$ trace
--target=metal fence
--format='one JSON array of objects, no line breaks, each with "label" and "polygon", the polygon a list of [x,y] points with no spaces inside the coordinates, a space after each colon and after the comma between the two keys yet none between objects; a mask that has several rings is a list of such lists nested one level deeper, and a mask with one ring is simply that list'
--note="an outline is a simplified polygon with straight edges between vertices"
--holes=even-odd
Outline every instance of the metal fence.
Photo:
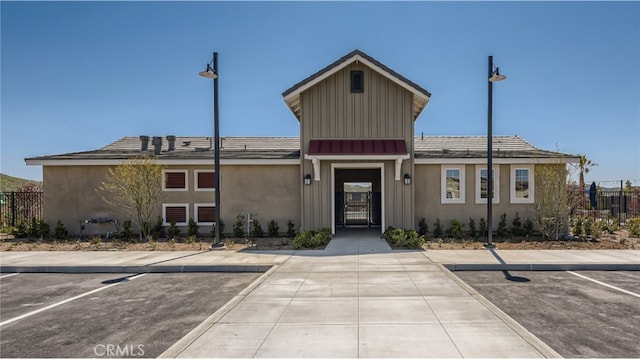
[{"label": "metal fence", "polygon": [[38,220],[42,220],[43,216],[43,192],[0,192],[0,228],[13,227],[22,224],[28,224],[32,218],[36,218]]},{"label": "metal fence", "polygon": [[595,196],[595,203],[592,203],[592,199],[588,191],[584,192],[583,194],[577,193],[578,198],[577,205],[578,213],[582,213],[585,218],[587,217],[601,219],[612,219],[617,220],[622,223],[631,218],[640,217],[640,189],[635,189],[631,191],[616,191],[612,190],[598,191]]}]

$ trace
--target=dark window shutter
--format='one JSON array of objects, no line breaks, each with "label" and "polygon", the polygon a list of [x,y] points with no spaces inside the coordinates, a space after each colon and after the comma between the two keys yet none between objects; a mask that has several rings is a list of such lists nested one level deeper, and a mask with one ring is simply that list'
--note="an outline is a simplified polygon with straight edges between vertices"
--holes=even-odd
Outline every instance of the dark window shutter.
[{"label": "dark window shutter", "polygon": [[211,223],[215,222],[215,218],[216,214],[214,206],[200,206],[202,207],[198,207],[198,211],[197,216],[198,222],[211,222]]},{"label": "dark window shutter", "polygon": [[165,187],[171,189],[181,189],[186,188],[186,174],[183,172],[165,172]]},{"label": "dark window shutter", "polygon": [[215,183],[215,173],[213,172],[198,172],[197,177],[198,175],[198,188],[203,189],[212,189],[216,188]]},{"label": "dark window shutter", "polygon": [[172,223],[170,222],[174,221],[177,223],[183,223],[187,222],[186,215],[186,208],[181,206],[169,206],[165,207],[165,218],[167,223]]}]

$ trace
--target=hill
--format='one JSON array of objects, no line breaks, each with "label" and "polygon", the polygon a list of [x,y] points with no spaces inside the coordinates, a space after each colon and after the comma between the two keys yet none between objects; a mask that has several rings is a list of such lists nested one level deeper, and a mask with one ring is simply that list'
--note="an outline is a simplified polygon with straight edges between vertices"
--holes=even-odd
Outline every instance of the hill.
[{"label": "hill", "polygon": [[15,191],[19,188],[32,183],[40,183],[36,181],[25,179],[14,177],[0,173],[0,192],[8,192]]}]

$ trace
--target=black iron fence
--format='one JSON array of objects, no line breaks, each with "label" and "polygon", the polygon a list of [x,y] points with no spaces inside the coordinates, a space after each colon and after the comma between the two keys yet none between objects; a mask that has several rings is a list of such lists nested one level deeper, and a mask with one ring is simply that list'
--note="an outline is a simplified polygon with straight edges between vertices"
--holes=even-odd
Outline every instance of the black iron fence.
[{"label": "black iron fence", "polygon": [[630,191],[621,191],[611,190],[597,191],[593,197],[587,190],[583,193],[577,192],[577,201],[576,206],[578,214],[582,214],[585,218],[587,217],[601,219],[613,219],[623,223],[628,219],[633,218],[640,217],[640,189],[635,189]]},{"label": "black iron fence", "polygon": [[43,217],[43,192],[0,192],[0,227],[2,228],[18,226],[20,224],[29,224],[33,217],[40,221]]}]

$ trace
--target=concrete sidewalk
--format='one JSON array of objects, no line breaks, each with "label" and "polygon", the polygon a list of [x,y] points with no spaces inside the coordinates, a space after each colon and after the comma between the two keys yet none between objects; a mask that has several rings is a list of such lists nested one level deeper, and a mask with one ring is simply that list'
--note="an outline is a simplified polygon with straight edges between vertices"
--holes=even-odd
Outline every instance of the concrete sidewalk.
[{"label": "concrete sidewalk", "polygon": [[533,270],[597,268],[620,269],[640,268],[640,250],[465,250],[393,251],[376,235],[354,232],[339,234],[324,251],[234,251],[172,252],[1,252],[0,256],[1,272],[72,272],[129,271],[145,272],[228,271],[267,271],[264,275],[166,351],[162,357],[502,357],[560,357],[557,353],[452,274],[444,265],[452,269],[512,270],[511,266],[523,266]]}]

